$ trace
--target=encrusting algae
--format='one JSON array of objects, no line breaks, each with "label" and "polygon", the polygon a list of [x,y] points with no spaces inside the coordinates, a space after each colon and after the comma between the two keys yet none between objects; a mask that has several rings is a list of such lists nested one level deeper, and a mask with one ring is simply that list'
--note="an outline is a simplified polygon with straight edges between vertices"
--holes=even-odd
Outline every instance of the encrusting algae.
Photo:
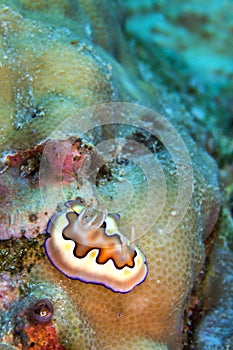
[{"label": "encrusting algae", "polygon": [[[3,306],[1,313],[1,346],[14,349],[67,350],[91,349],[95,350],[166,349],[181,349],[184,313],[193,285],[203,266],[205,258],[205,239],[211,234],[218,217],[221,198],[216,164],[211,157],[197,146],[185,128],[180,125],[175,115],[170,118],[172,125],[152,109],[139,107],[135,101],[155,109],[163,101],[169,106],[169,101],[160,90],[156,92],[138,77],[134,63],[129,70],[130,54],[126,47],[126,43],[117,21],[112,14],[115,6],[105,1],[52,1],[42,2],[12,1],[10,6],[1,1],[0,14],[0,73],[1,139],[2,173],[0,178],[1,204],[0,239],[15,237],[25,242],[25,250],[32,254],[25,237],[44,243],[49,260],[45,255],[43,244],[35,245],[39,252],[17,269],[10,269],[21,283],[14,283],[18,292]],[[127,261],[127,286],[114,281],[122,274]],[[142,268],[140,276],[132,283],[133,273]],[[105,215],[86,215],[97,208]],[[111,252],[101,257],[99,253],[108,249],[111,242]],[[66,211],[64,205],[67,200],[75,201]],[[71,260],[63,259],[63,245]],[[90,263],[97,269],[99,274],[91,274]],[[114,225],[110,226],[108,212],[113,215]],[[14,255],[18,253],[12,240],[11,248]],[[126,101],[132,104],[108,103],[115,101]],[[81,202],[83,212],[76,206],[77,200]],[[172,229],[168,230],[168,222],[175,222]],[[161,102],[153,101],[160,93]],[[1,246],[9,247],[9,242],[5,241]],[[66,229],[72,220],[72,230]],[[7,280],[9,272],[2,272]],[[116,40],[113,33],[120,33]],[[5,259],[12,264],[17,261]]]}]

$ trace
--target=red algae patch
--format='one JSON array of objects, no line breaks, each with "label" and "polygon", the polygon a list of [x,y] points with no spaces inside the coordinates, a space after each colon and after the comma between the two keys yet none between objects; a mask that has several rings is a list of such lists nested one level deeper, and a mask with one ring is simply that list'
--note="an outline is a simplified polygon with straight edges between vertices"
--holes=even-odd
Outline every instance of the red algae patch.
[{"label": "red algae patch", "polygon": [[[46,178],[46,183],[55,185],[59,187],[73,183],[76,185],[79,173],[82,172],[83,165],[86,161],[95,163],[98,157],[92,145],[88,144],[78,137],[69,137],[62,140],[58,139],[48,140],[31,148],[18,150],[7,154],[3,160],[5,167],[0,174],[1,178],[0,185],[0,240],[5,240],[13,237],[18,238],[24,236],[27,238],[34,238],[45,231],[48,219],[54,212],[54,208],[50,210],[49,208],[44,209],[44,204],[41,198],[40,192],[39,181],[40,163],[42,154],[46,162],[46,170],[49,175]],[[40,180],[40,186],[44,185]]]},{"label": "red algae patch", "polygon": [[8,154],[5,159],[5,168],[3,172],[5,172],[10,168],[15,168],[20,178],[25,178],[29,180],[30,185],[38,185],[40,161],[42,154],[46,147],[46,156],[48,171],[51,175],[54,181],[54,174],[61,169],[62,183],[68,183],[75,180],[75,175],[80,169],[88,151],[87,145],[82,145],[81,139],[69,138],[66,140],[49,140],[32,148],[25,150],[19,150],[12,154]]},{"label": "red algae patch", "polygon": [[29,347],[33,348],[35,350],[65,350],[65,347],[60,344],[58,342],[56,329],[50,324],[43,325],[39,324],[37,325],[31,325],[25,328],[25,333],[27,334]]}]

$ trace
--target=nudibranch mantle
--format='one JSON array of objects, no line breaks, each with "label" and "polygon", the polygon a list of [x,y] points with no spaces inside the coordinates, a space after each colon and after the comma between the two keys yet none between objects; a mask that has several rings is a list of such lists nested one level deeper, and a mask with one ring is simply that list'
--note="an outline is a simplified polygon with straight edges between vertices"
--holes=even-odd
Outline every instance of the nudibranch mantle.
[{"label": "nudibranch mantle", "polygon": [[46,232],[51,236],[45,240],[45,251],[51,263],[61,272],[69,278],[79,280],[87,283],[100,284],[116,292],[126,293],[145,280],[148,271],[145,256],[134,244],[135,233],[132,227],[132,238],[131,242],[127,242],[126,238],[120,233],[116,218],[106,213],[92,215],[88,215],[88,209],[75,201],[69,201],[65,203],[67,209],[52,216],[47,226]]}]

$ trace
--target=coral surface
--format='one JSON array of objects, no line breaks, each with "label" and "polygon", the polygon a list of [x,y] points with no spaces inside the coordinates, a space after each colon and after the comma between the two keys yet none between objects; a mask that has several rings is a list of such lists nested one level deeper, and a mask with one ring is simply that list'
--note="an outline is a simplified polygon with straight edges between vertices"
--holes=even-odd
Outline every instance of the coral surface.
[{"label": "coral surface", "polygon": [[[193,285],[201,273],[213,234],[220,210],[221,196],[216,162],[203,150],[203,145],[214,155],[213,139],[206,131],[202,118],[209,109],[202,102],[201,84],[196,86],[187,71],[177,69],[178,73],[171,73],[170,61],[162,53],[161,75],[156,73],[157,57],[141,42],[128,43],[121,29],[123,18],[116,2],[87,0],[38,1],[14,0],[7,2],[0,0],[0,108],[1,112],[0,149],[1,154],[0,197],[1,274],[1,315],[0,348],[13,349],[74,350],[83,349],[103,350],[154,349],[182,349],[185,342],[182,335],[184,328],[184,313],[189,310]],[[146,258],[148,273],[145,281],[126,294],[115,292],[102,286],[69,279],[53,267],[44,252],[45,230],[51,216],[64,210],[64,201],[78,199],[88,206],[99,203],[117,216],[126,242],[135,240],[137,246]],[[39,310],[40,321],[32,320],[31,313],[41,300],[52,306],[49,322],[42,322],[48,310]],[[185,8],[178,21],[187,27],[190,10]],[[128,34],[134,34],[133,20],[127,24]],[[216,73],[216,67],[207,74],[210,81]],[[176,77],[188,80],[185,89]],[[126,14],[133,13],[125,2],[124,9]],[[195,342],[201,344],[199,327]],[[176,223],[169,232],[168,222]],[[195,16],[194,25],[203,17]],[[136,234],[130,237],[133,225]],[[220,141],[216,151],[221,154]],[[177,22],[177,15],[173,13],[173,21]],[[151,108],[141,108],[137,103]],[[114,101],[131,103],[119,104]],[[159,111],[166,119],[153,110]]]}]

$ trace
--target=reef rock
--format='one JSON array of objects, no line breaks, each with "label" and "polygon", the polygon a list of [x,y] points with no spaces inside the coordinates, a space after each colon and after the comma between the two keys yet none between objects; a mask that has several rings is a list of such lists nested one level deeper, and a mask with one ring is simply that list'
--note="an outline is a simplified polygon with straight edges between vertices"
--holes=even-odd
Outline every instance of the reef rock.
[{"label": "reef rock", "polygon": [[[164,86],[151,85],[142,79],[115,17],[115,6],[106,1],[80,1],[75,2],[66,1],[28,1],[12,2],[11,6],[2,4],[0,10],[0,28],[1,32],[0,51],[0,102],[2,126],[0,130],[2,166],[0,189],[1,193],[1,239],[19,237],[25,247],[24,254],[29,257],[32,249],[23,236],[34,238],[33,244],[40,254],[19,268],[6,256],[2,270],[13,271],[19,281],[22,275],[27,275],[21,282],[21,295],[13,295],[10,301],[11,311],[5,304],[1,313],[2,325],[1,336],[2,346],[18,348],[35,343],[38,349],[50,349],[46,346],[39,348],[41,339],[32,338],[32,331],[45,332],[55,332],[57,349],[102,349],[106,350],[151,349],[181,349],[184,314],[193,285],[203,266],[205,258],[205,241],[212,232],[218,217],[221,200],[217,167],[213,159],[193,141],[186,126],[190,115],[180,101],[167,93]],[[125,239],[122,243],[123,254],[126,246],[133,247],[135,242],[146,258],[148,273],[144,281],[127,293],[115,292],[98,284],[90,284],[70,279],[57,270],[44,255],[43,241],[46,227],[52,214],[62,211],[64,202],[81,198],[87,207],[102,205],[111,213],[117,215]],[[47,299],[53,306],[54,312],[48,322],[37,321],[37,329],[28,315],[31,309],[30,299],[35,303]],[[61,146],[69,144],[66,154],[61,154]],[[2,257],[5,251],[9,244],[6,240],[2,245]],[[15,255],[20,253],[13,249],[16,241],[12,240],[10,246]],[[20,329],[15,326],[15,320],[22,320]],[[39,311],[40,316],[47,315],[47,309]],[[161,114],[166,114],[167,120],[155,111],[159,108]],[[49,171],[48,161],[54,166],[53,171]],[[63,165],[57,160],[60,156],[64,160]],[[149,108],[137,106],[137,101]],[[85,222],[88,230],[92,222]],[[57,145],[58,153],[51,145]],[[78,139],[79,147],[74,149]],[[77,158],[80,163],[73,165]]]}]

